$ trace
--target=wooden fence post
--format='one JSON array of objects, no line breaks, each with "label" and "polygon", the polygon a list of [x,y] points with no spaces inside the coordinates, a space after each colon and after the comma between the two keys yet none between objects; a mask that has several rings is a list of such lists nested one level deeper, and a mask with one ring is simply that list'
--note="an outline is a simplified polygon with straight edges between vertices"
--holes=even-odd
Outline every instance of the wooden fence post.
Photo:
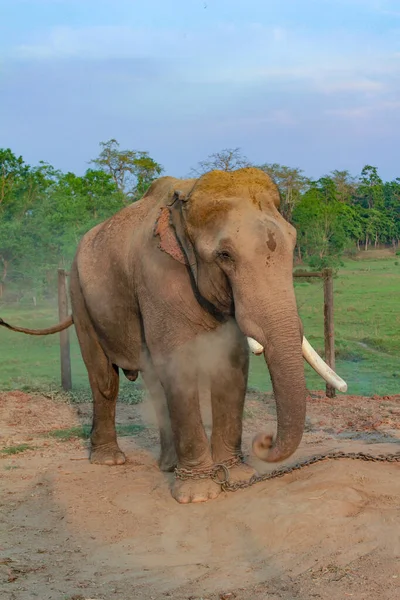
[{"label": "wooden fence post", "polygon": [[[62,388],[67,391],[72,390],[71,368],[69,330],[67,329],[60,332],[60,351],[61,373],[61,380]],[[67,283],[67,275],[65,269],[58,269],[58,302],[59,316],[60,322],[68,317],[68,306]]]},{"label": "wooden fence post", "polygon": [[[335,371],[335,350],[334,327],[334,305],[333,282],[333,276],[332,269],[325,269],[323,273],[324,277],[324,328],[325,350],[325,358],[328,365]],[[326,387],[326,396],[330,398],[335,398],[335,388],[327,384]]]}]

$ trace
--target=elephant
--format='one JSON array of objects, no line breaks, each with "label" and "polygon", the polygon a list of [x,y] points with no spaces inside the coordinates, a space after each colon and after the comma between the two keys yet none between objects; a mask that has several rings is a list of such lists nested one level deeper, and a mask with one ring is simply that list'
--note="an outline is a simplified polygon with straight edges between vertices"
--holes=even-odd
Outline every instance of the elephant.
[{"label": "elephant", "polygon": [[[153,182],[143,197],[87,232],[80,241],[70,271],[71,318],[44,333],[54,333],[74,324],[93,395],[93,418],[90,454],[91,462],[104,465],[122,465],[126,459],[117,442],[115,416],[120,370],[133,382],[141,374],[154,402],[160,430],[160,470],[177,472],[171,494],[179,503],[202,502],[218,497],[222,489],[215,472],[221,465],[229,474],[229,481],[248,480],[256,473],[242,458],[242,422],[249,367],[249,351],[263,355],[271,377],[277,411],[277,432],[275,437],[260,432],[253,440],[253,453],[266,462],[282,462],[297,450],[303,435],[306,410],[306,388],[303,357],[331,384],[345,392],[346,384],[322,360],[307,342],[298,313],[293,283],[293,261],[297,230],[279,213],[280,194],[277,186],[269,176],[257,168],[247,167],[230,172],[212,171],[191,180],[164,176]],[[209,442],[202,420],[200,401],[205,392],[212,398],[212,434]],[[29,333],[42,334],[40,330],[15,329]]]}]

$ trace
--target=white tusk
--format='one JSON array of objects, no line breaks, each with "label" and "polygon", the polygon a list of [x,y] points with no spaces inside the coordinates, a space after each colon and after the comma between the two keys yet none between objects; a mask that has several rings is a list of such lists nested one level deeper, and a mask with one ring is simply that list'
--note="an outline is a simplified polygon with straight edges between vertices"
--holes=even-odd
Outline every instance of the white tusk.
[{"label": "white tusk", "polygon": [[247,338],[248,344],[250,349],[253,354],[258,355],[262,354],[264,350],[263,346],[256,341],[255,339],[248,337]]},{"label": "white tusk", "polygon": [[303,337],[302,348],[303,357],[310,365],[327,383],[341,392],[346,392],[348,387],[346,382],[329,367],[312,347],[305,337]]}]

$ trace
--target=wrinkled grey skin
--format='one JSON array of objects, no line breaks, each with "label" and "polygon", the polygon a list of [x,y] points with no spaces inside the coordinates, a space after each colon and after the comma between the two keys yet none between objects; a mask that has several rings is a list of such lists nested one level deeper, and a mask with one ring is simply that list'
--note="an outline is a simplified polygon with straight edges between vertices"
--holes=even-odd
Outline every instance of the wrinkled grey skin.
[{"label": "wrinkled grey skin", "polygon": [[[205,468],[230,458],[241,451],[242,419],[248,372],[248,349],[245,335],[252,337],[265,347],[264,356],[271,375],[277,406],[278,430],[274,444],[268,436],[260,437],[259,450],[265,460],[273,462],[285,459],[295,451],[302,437],[305,415],[305,385],[300,330],[292,279],[293,252],[296,238],[294,230],[278,212],[279,194],[275,185],[262,171],[250,168],[230,173],[212,172],[197,180],[179,180],[166,176],[156,181],[140,201],[129,206],[87,233],[81,241],[71,269],[70,286],[73,316],[83,358],[87,368],[94,401],[93,427],[91,437],[91,462],[109,465],[122,464],[126,458],[116,442],[115,413],[120,368],[132,381],[141,373],[155,403],[160,427],[161,454],[159,464],[162,469],[171,470],[176,466],[187,468]],[[220,486],[208,479],[176,482],[171,493],[181,503],[206,501],[220,494]],[[203,426],[199,406],[199,395],[211,394],[213,426],[210,445]],[[255,471],[243,463],[231,469],[231,479],[248,479]]]}]

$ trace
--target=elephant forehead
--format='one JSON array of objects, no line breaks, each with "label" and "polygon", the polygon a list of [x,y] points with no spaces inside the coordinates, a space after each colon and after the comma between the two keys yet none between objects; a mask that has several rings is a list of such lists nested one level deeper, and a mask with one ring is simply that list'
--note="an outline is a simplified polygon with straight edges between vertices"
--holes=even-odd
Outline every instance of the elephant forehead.
[{"label": "elephant forehead", "polygon": [[253,199],[262,194],[268,193],[273,196],[280,196],[276,185],[268,175],[259,169],[255,168],[244,168],[233,172],[219,171],[212,171],[200,177],[194,186],[191,193],[191,197],[194,198],[200,195],[230,197],[236,197],[244,195]]},{"label": "elephant forehead", "polygon": [[187,209],[189,221],[193,224],[200,225],[205,224],[227,214],[231,211],[240,207],[245,210],[246,202],[261,210],[266,210],[279,206],[280,201],[278,189],[269,177],[259,169],[247,168],[232,172],[213,171],[201,177],[195,185],[191,193]]},{"label": "elephant forehead", "polygon": [[[269,223],[269,217],[273,217],[277,209],[264,201],[265,199],[259,200],[258,202],[248,197],[248,192],[238,197],[215,197],[209,196],[197,197],[194,202],[192,197],[185,208],[189,228],[202,228],[206,226],[215,226],[218,230],[222,227],[231,230],[235,229],[238,234],[240,230],[248,232],[253,229],[255,234],[260,229],[264,229]],[[271,222],[275,223],[274,218]]]},{"label": "elephant forehead", "polygon": [[221,171],[215,170],[207,173],[200,177],[193,188],[193,195],[198,192],[213,193],[227,193],[227,195],[237,195],[236,192],[238,189],[245,188],[249,189],[254,186],[258,187],[264,191],[267,189],[273,189],[276,187],[271,178],[266,173],[259,169],[251,167],[252,168],[245,168],[234,171]]}]

